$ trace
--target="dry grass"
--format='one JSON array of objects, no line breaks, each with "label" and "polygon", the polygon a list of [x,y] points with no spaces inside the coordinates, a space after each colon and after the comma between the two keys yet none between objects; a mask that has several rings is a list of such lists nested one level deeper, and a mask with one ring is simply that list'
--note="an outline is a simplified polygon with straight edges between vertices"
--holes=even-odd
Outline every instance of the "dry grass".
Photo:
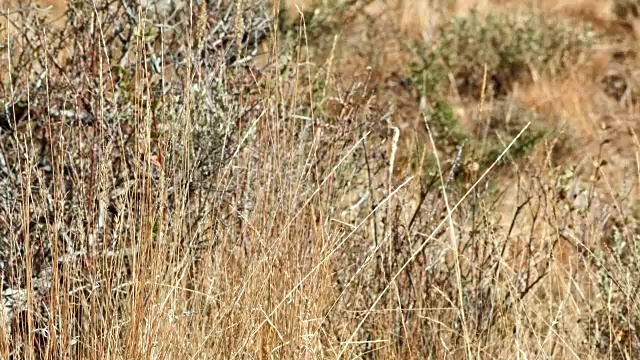
[{"label": "dry grass", "polygon": [[[0,129],[0,260],[5,307],[0,328],[0,359],[331,358],[421,359],[474,358],[632,359],[640,356],[640,312],[636,298],[640,276],[640,154],[635,21],[593,0],[563,4],[498,1],[429,3],[413,1],[264,3],[259,1],[220,1],[162,9],[137,7],[128,1],[69,2],[65,28],[34,27],[32,18],[21,19],[39,31],[13,30],[2,35],[2,77]],[[590,22],[598,32],[594,45],[571,49],[551,66],[521,53],[530,43],[501,48],[512,34],[538,30],[508,30],[504,42],[473,47],[495,61],[498,65],[454,62],[469,46],[445,55],[440,29],[451,25],[455,17],[475,17],[481,29],[491,14],[529,20],[522,5],[551,19],[569,19],[576,28]],[[529,42],[560,50],[582,42],[553,43],[556,35],[541,30]],[[477,34],[449,33],[458,45]],[[308,12],[300,18],[295,5]]]}]

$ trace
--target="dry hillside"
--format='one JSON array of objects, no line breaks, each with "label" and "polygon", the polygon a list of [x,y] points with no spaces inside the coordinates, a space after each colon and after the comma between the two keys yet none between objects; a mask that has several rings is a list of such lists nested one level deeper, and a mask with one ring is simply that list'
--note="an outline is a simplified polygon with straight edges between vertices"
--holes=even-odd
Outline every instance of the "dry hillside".
[{"label": "dry hillside", "polygon": [[637,359],[640,355],[640,171],[640,3],[632,0],[528,1],[504,0],[303,0],[137,1],[123,0],[59,1],[0,0],[0,267],[4,307],[0,314],[0,359],[291,359],[523,359]]}]

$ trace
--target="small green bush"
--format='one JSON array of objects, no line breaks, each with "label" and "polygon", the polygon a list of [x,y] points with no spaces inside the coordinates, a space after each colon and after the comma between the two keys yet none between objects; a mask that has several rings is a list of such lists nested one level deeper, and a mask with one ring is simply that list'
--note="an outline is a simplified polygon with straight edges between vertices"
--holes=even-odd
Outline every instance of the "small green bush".
[{"label": "small green bush", "polygon": [[[529,130],[522,134],[518,142],[514,144],[509,153],[496,165],[506,166],[527,156],[540,141],[546,137],[554,136],[554,130],[546,127],[539,114],[534,111],[520,107],[519,105],[508,101],[497,101],[487,104],[485,111],[474,115],[475,121],[470,125],[462,126],[450,103],[445,100],[439,99],[426,109],[424,113],[438,147],[448,158],[457,157],[458,175],[463,175],[475,165],[485,170],[497,159],[509,143],[522,129],[527,123],[532,122]],[[433,174],[437,171],[435,160],[428,155],[424,165],[426,174]],[[425,147],[429,148],[429,144],[420,144],[417,154],[421,154]]]},{"label": "small green bush", "polygon": [[422,55],[422,64],[416,68],[429,91],[437,90],[448,73],[453,74],[458,92],[462,95],[477,97],[481,94],[485,69],[487,73],[487,88],[489,95],[498,96],[505,95],[513,82],[530,76],[531,72],[552,72],[564,67],[566,63],[590,47],[594,37],[589,28],[577,27],[532,13],[516,14],[493,14],[485,17],[474,11],[468,15],[454,18],[440,29],[431,50]]}]

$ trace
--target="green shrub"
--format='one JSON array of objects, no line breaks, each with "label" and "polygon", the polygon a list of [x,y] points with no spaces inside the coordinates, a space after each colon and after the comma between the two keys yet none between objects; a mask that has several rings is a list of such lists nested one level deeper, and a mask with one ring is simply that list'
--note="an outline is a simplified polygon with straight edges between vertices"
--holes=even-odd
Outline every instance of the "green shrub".
[{"label": "green shrub", "polygon": [[[527,156],[541,139],[554,135],[553,131],[542,122],[539,114],[534,111],[523,108],[514,103],[506,101],[495,101],[488,104],[483,112],[474,115],[474,121],[466,126],[462,126],[450,103],[443,99],[439,99],[426,109],[424,114],[440,151],[444,153],[447,159],[457,158],[455,175],[465,177],[473,167],[485,169],[491,165],[528,122],[532,122],[529,129],[521,135],[518,142],[514,144],[509,153],[496,165],[506,166]],[[435,159],[428,155],[424,164],[426,174],[436,174],[437,170]],[[428,144],[419,144],[416,154],[419,156],[426,149],[431,149]]]},{"label": "green shrub", "polygon": [[421,56],[423,62],[416,67],[418,77],[426,91],[433,91],[438,89],[444,79],[444,74],[451,73],[456,81],[457,90],[463,95],[478,97],[481,93],[486,65],[487,89],[490,95],[499,96],[506,94],[514,81],[529,77],[532,71],[540,72],[553,72],[562,67],[569,61],[591,46],[593,42],[593,34],[588,28],[577,27],[532,13],[516,14],[493,14],[485,17],[473,11],[470,15],[454,18],[441,28],[433,43],[433,48]]}]

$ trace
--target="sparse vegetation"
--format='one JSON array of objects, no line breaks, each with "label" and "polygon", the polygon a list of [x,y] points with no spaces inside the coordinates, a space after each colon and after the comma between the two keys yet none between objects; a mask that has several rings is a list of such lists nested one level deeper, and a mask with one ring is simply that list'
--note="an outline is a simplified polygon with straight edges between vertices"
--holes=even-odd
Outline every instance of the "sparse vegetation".
[{"label": "sparse vegetation", "polygon": [[[430,74],[451,73],[455,82],[454,86],[459,93],[480,98],[483,92],[488,92],[488,97],[501,97],[510,92],[515,82],[530,79],[533,73],[539,75],[545,72],[560,72],[569,63],[575,62],[577,56],[589,50],[594,40],[594,34],[588,26],[579,27],[556,19],[549,19],[534,12],[520,10],[516,12],[497,13],[484,16],[475,11],[467,15],[453,18],[439,30],[431,48],[425,49],[420,70]],[[436,90],[441,88],[438,83],[427,84]],[[447,79],[441,75],[437,80],[442,81]]]},{"label": "sparse vegetation", "polygon": [[[173,8],[147,7],[124,1],[69,2],[65,26],[57,28],[23,8],[12,32],[1,26],[0,155],[0,266],[4,311],[0,313],[0,359],[301,358],[441,359],[454,358],[634,359],[640,356],[640,308],[636,296],[640,277],[640,163],[633,55],[636,45],[632,29],[616,38],[602,33],[592,19],[574,17],[570,26],[559,10],[524,8],[516,1],[489,1],[489,8],[456,13],[455,1],[415,8],[394,1],[376,2],[328,1],[305,7],[306,22],[279,11],[291,6],[257,0],[175,3]],[[402,24],[433,15],[438,14],[415,37]],[[638,13],[613,1],[611,13],[628,20]],[[626,86],[608,87],[612,75]]]}]

